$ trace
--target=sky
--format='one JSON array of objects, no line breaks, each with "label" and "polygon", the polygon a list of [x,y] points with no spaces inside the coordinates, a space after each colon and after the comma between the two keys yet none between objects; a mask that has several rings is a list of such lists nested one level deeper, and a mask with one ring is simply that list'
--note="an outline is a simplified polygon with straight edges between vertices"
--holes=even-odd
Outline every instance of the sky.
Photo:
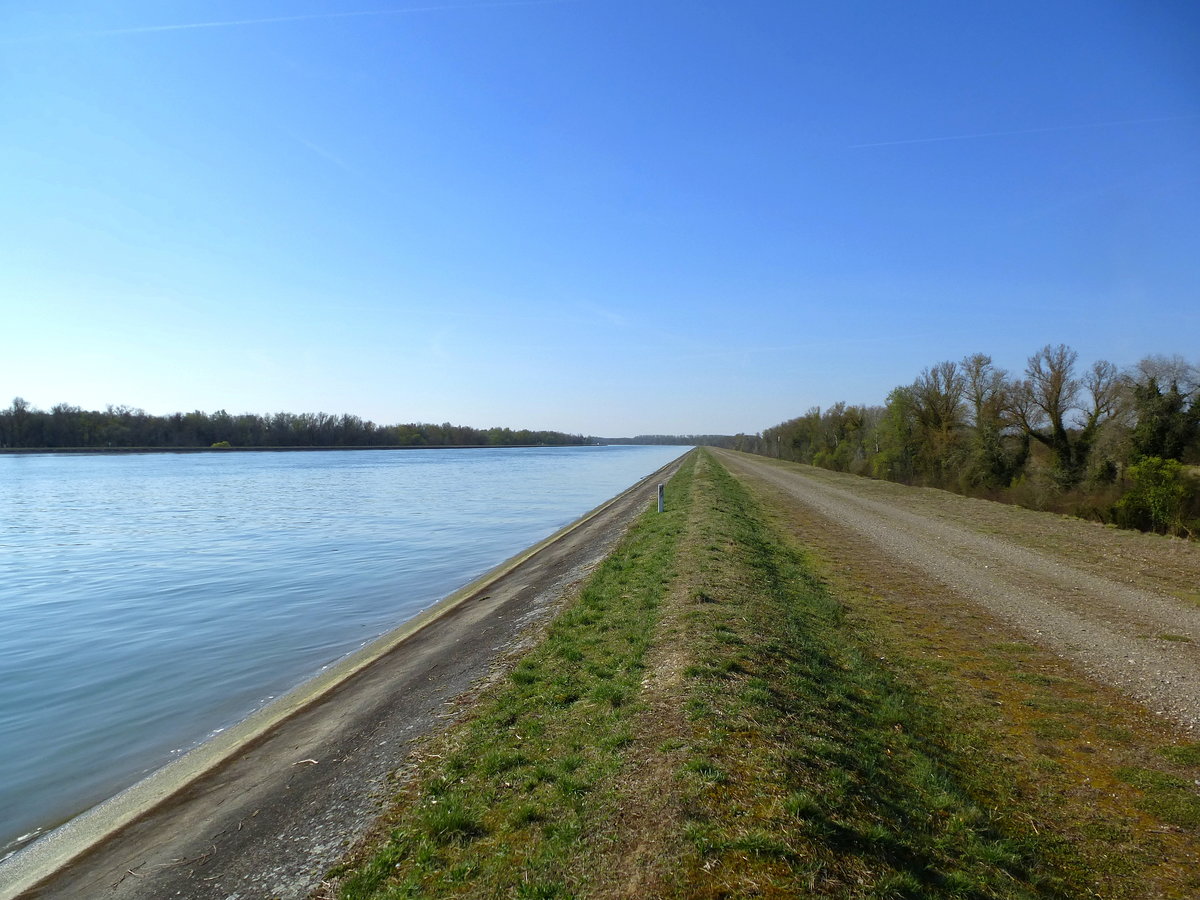
[{"label": "sky", "polygon": [[381,424],[418,421],[544,429],[613,437],[647,433],[753,433],[834,401],[874,404],[936,362],[982,351],[1014,373],[1044,344],[1068,343],[1085,364],[1102,357],[1125,367],[1152,353],[1200,358],[1200,6],[1189,0],[810,2],[803,0],[413,0],[144,0],[0,2],[0,406],[19,395],[36,407],[129,405],[155,414],[188,411],[353,413]]}]

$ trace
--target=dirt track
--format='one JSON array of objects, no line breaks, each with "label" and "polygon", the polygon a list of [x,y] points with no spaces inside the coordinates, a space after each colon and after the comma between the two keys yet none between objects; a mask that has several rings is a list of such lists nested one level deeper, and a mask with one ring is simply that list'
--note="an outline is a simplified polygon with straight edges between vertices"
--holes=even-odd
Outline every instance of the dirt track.
[{"label": "dirt track", "polygon": [[1098,681],[1111,685],[1188,731],[1200,730],[1200,589],[1200,545],[1155,536],[1114,530],[1077,520],[957,496],[946,492],[911,488],[719,450],[718,457],[734,474],[786,504],[798,506],[860,542],[863,552],[880,555],[915,574],[933,592],[950,592],[979,606],[1025,634],[1028,640],[1073,661]]},{"label": "dirt track", "polygon": [[[453,609],[203,777],[21,897],[120,900],[178,897],[193,899],[303,898],[318,887],[324,874],[378,817],[391,778],[406,765],[412,743],[455,715],[455,700],[501,670],[506,658],[526,644],[582,578],[609,553],[635,516],[656,499],[656,482],[665,481],[678,465],[677,461],[619,496],[600,512],[514,568],[469,594]],[[11,869],[0,868],[0,897],[13,897]]]}]

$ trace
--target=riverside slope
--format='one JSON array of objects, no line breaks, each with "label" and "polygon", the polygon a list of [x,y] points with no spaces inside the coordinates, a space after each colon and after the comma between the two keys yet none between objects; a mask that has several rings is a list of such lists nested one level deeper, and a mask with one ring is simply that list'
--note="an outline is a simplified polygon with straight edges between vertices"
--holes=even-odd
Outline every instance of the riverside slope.
[{"label": "riverside slope", "polygon": [[679,458],[540,545],[536,551],[502,567],[456,594],[438,617],[300,708],[283,722],[241,746],[136,819],[64,865],[42,865],[37,844],[0,867],[0,898],[109,898],[123,900],[176,896],[196,898],[304,897],[319,885],[324,873],[375,820],[393,774],[404,768],[413,742],[455,715],[455,699],[502,669],[506,657],[524,646],[585,575],[610,552],[633,519],[655,499],[655,484],[668,479],[683,461]]}]

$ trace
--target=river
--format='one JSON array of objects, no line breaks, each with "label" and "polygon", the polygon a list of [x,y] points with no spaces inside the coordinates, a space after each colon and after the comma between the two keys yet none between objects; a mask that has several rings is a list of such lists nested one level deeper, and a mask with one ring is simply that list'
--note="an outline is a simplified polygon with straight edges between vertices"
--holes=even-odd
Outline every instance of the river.
[{"label": "river", "polygon": [[0,858],[74,815],[117,792],[609,498],[685,451],[680,447],[597,447],[224,453],[0,456]]}]

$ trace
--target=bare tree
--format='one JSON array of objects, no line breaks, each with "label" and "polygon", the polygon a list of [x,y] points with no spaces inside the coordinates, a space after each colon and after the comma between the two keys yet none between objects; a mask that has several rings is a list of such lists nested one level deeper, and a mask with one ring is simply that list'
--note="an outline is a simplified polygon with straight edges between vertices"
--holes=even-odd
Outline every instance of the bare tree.
[{"label": "bare tree", "polygon": [[913,407],[919,430],[918,441],[918,464],[921,470],[939,484],[944,484],[956,477],[960,467],[962,428],[964,424],[964,398],[967,387],[967,379],[954,361],[944,361],[923,371],[910,388]]},{"label": "bare tree", "polygon": [[1162,387],[1174,385],[1176,390],[1185,397],[1193,397],[1200,393],[1200,366],[1189,363],[1181,356],[1176,354],[1172,356],[1154,355],[1143,358],[1135,367],[1131,377],[1136,383],[1147,384],[1152,380]]},{"label": "bare tree", "polygon": [[1050,448],[1055,458],[1055,479],[1064,487],[1072,486],[1082,480],[1098,427],[1115,414],[1120,384],[1116,366],[1105,360],[1097,361],[1082,378],[1076,374],[1077,352],[1061,343],[1056,348],[1048,344],[1028,359],[1025,381],[1016,384],[1010,408],[1018,424],[1027,435]]},{"label": "bare tree", "polygon": [[986,354],[977,353],[963,358],[961,366],[966,383],[966,394],[971,425],[977,429],[993,425],[1000,426],[1004,421],[1004,414],[1007,407],[1007,371],[993,367],[992,358]]},{"label": "bare tree", "polygon": [[922,425],[928,432],[946,435],[952,432],[963,424],[963,402],[968,382],[954,361],[944,361],[924,370],[912,386],[914,399],[918,408],[918,416]]},{"label": "bare tree", "polygon": [[961,365],[966,384],[966,395],[972,447],[967,477],[972,484],[993,488],[1006,487],[1023,466],[1028,456],[1030,437],[1022,431],[1019,436],[1011,434],[1015,423],[1011,413],[1013,392],[1006,370],[995,368],[991,357],[981,352],[963,358]]}]

